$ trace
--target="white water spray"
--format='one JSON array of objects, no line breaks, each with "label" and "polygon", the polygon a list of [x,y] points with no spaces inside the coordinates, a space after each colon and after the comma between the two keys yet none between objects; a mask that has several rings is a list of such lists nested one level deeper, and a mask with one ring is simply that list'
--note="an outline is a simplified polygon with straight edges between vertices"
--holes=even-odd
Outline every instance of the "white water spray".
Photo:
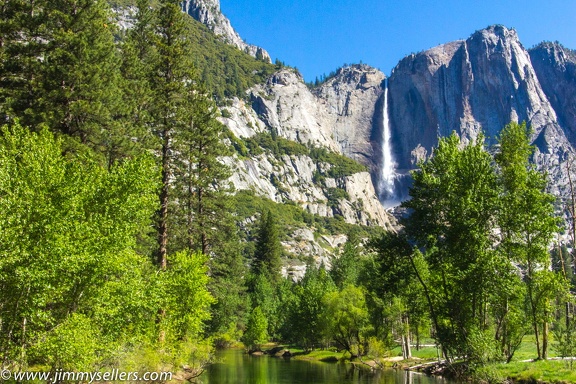
[{"label": "white water spray", "polygon": [[384,206],[393,206],[397,204],[394,187],[394,182],[396,178],[395,167],[395,163],[392,155],[391,134],[388,110],[388,85],[386,79],[384,93],[383,112],[382,147],[382,165],[380,183],[379,189],[380,195],[384,202]]}]

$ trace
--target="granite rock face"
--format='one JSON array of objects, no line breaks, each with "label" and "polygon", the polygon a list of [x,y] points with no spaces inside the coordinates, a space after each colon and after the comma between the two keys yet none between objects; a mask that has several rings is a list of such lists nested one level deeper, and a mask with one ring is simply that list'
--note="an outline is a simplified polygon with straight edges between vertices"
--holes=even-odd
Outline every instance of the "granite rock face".
[{"label": "granite rock face", "polygon": [[[519,41],[516,31],[500,26],[494,26],[476,32],[468,39],[445,44],[405,58],[395,67],[389,80],[390,104],[390,116],[394,151],[398,164],[398,171],[401,175],[416,166],[417,152],[430,154],[439,137],[446,136],[455,131],[466,140],[474,140],[482,130],[491,144],[495,144],[497,136],[502,128],[511,121],[525,122],[533,128],[532,142],[536,147],[534,158],[537,165],[548,172],[553,191],[561,195],[566,183],[565,169],[562,165],[573,150],[573,146],[568,139],[571,128],[560,120],[548,95],[556,92],[560,95],[570,92],[570,84],[555,88],[542,85],[528,52]],[[566,60],[563,67],[559,64],[553,69],[547,69],[562,77],[567,74],[558,68],[566,68]],[[543,59],[543,67],[548,68],[554,59]],[[532,56],[543,55],[542,50],[534,50]],[[568,109],[557,103],[563,112]],[[539,72],[544,73],[545,69],[541,68]]]},{"label": "granite rock face", "polygon": [[382,123],[383,91],[385,76],[382,72],[366,65],[355,65],[348,67],[340,68],[333,77],[312,92],[326,110],[328,119],[327,123],[332,129],[332,136],[343,154],[365,165],[369,166],[374,173],[379,168],[381,155],[380,151]]},{"label": "granite rock face", "polygon": [[198,21],[206,25],[215,35],[219,36],[227,43],[233,45],[254,57],[271,62],[269,54],[263,48],[245,43],[238,33],[233,28],[228,18],[222,14],[219,0],[183,0],[182,5],[183,11],[191,16]]},{"label": "granite rock face", "polygon": [[529,50],[531,61],[541,86],[549,101],[556,113],[558,122],[563,129],[572,144],[576,144],[576,51],[565,48],[558,43],[543,43]]},{"label": "granite rock face", "polygon": [[[353,224],[374,225],[383,227],[389,230],[393,230],[393,223],[381,204],[379,200],[368,172],[361,172],[348,176],[337,178],[327,178],[321,183],[314,182],[314,173],[319,167],[328,171],[332,166],[327,163],[316,164],[309,156],[291,156],[285,155],[278,159],[267,152],[256,157],[248,159],[241,159],[236,156],[224,159],[225,163],[232,169],[233,174],[230,180],[237,190],[252,190],[258,195],[268,198],[279,203],[294,202],[310,213],[324,217],[342,216],[345,222]],[[330,197],[330,191],[337,189],[344,191],[343,196],[334,201]]]},{"label": "granite rock face", "polygon": [[[326,217],[341,215],[347,223],[381,226],[392,230],[390,217],[380,203],[374,186],[373,177],[378,167],[376,151],[379,145],[375,131],[381,123],[381,105],[383,73],[365,65],[357,65],[340,69],[334,77],[316,89],[310,90],[298,72],[289,68],[278,71],[264,84],[258,85],[248,91],[250,102],[237,99],[232,100],[221,120],[237,137],[249,137],[260,132],[275,132],[278,136],[312,147],[322,147],[352,158],[368,166],[371,172],[362,172],[337,179],[327,178],[322,185],[314,182],[314,173],[320,168],[325,172],[331,168],[331,163],[315,164],[311,158],[306,156],[285,156],[273,159],[268,153],[249,159],[228,158],[228,163],[235,170],[231,180],[237,189],[253,189],[258,194],[279,202],[292,201],[314,214]],[[328,204],[330,188],[337,188],[345,191],[348,198],[340,200],[336,206]]]},{"label": "granite rock face", "polygon": [[[310,90],[298,72],[289,68],[280,69],[264,84],[257,85],[248,91],[245,100],[235,98],[222,108],[223,115],[220,119],[237,137],[246,138],[262,132],[274,132],[280,137],[313,147],[322,147],[353,158],[366,165],[373,171],[379,167],[374,161],[376,144],[372,142],[373,132],[381,122],[381,104],[383,73],[370,67],[358,65],[340,69],[334,77],[316,89]],[[338,178],[327,177],[321,182],[315,181],[315,173],[319,171],[327,174],[333,164],[315,162],[310,156],[298,155],[276,157],[270,152],[265,151],[260,155],[242,159],[237,155],[223,159],[233,172],[230,180],[237,190],[252,190],[256,194],[280,203],[295,203],[310,213],[324,217],[341,216],[346,223],[379,226],[392,231],[396,229],[395,220],[385,210],[374,187],[372,172],[361,172]],[[298,259],[301,255],[312,256],[317,265],[331,266],[331,258],[338,254],[346,239],[344,235],[329,236],[323,235],[319,238],[309,229],[298,228],[290,235],[291,239],[283,243],[285,250],[294,257],[287,260],[282,273],[296,280],[302,278],[306,266]],[[337,189],[341,197],[334,199],[330,193]]]},{"label": "granite rock face", "polygon": [[310,92],[300,74],[289,68],[278,71],[270,77],[266,84],[257,86],[250,91],[252,104],[252,108],[269,130],[274,130],[281,137],[309,145],[326,147],[336,151],[338,147],[332,136],[331,127],[327,124],[327,113],[318,102],[317,98]]},{"label": "granite rock face", "polygon": [[[407,189],[408,172],[416,167],[417,162],[430,156],[440,137],[456,132],[466,141],[475,140],[482,131],[490,144],[496,144],[499,132],[510,121],[525,122],[533,128],[532,142],[536,148],[533,159],[537,166],[548,173],[551,191],[562,198],[568,196],[567,162],[574,156],[576,144],[576,53],[555,43],[544,43],[528,51],[522,45],[515,31],[501,26],[493,26],[474,33],[470,38],[445,44],[402,59],[394,69],[389,79],[380,71],[365,65],[354,65],[339,69],[335,75],[316,88],[310,90],[296,70],[284,67],[265,82],[250,89],[245,100],[235,99],[230,102],[221,120],[237,137],[249,137],[259,132],[275,132],[278,136],[310,146],[324,147],[354,159],[367,166],[370,171],[338,179],[326,179],[323,186],[314,182],[314,172],[318,167],[329,168],[331,164],[316,164],[308,156],[285,156],[277,159],[266,153],[249,159],[230,158],[226,160],[234,170],[232,181],[238,189],[250,189],[277,202],[294,202],[312,213],[328,217],[341,214],[347,223],[379,225],[394,231],[394,222],[378,200],[376,187],[382,168],[383,151],[382,147],[384,107],[388,112],[398,189]],[[329,262],[317,243],[300,234],[299,241],[285,245],[296,252],[311,252],[324,263]],[[338,188],[345,191],[347,196],[336,203],[327,201],[329,188]]]}]

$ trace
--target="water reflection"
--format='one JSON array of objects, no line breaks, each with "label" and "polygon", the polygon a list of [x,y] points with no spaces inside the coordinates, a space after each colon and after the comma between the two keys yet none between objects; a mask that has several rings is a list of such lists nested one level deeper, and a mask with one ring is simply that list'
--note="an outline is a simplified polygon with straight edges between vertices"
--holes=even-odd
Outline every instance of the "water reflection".
[{"label": "water reflection", "polygon": [[363,369],[358,369],[349,364],[312,362],[269,357],[265,356],[257,357],[248,356],[239,350],[227,350],[219,353],[218,357],[220,362],[210,366],[201,377],[201,384],[326,384],[330,383],[345,384],[450,384],[445,380],[431,377],[411,372],[397,370],[371,371]]}]

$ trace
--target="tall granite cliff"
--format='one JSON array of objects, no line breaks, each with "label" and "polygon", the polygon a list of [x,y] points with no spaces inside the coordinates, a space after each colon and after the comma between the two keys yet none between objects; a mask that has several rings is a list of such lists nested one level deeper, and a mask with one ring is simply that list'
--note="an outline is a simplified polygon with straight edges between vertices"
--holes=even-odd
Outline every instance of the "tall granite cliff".
[{"label": "tall granite cliff", "polygon": [[379,130],[378,124],[381,124],[381,99],[383,92],[384,73],[366,65],[353,65],[338,69],[334,76],[315,89],[309,90],[301,76],[293,71],[284,70],[274,74],[267,83],[252,90],[252,107],[267,125],[276,129],[279,135],[291,140],[325,146],[342,153],[376,170],[378,163],[375,159],[378,150],[374,148],[376,141],[372,136]]},{"label": "tall granite cliff", "polygon": [[[254,189],[258,194],[279,202],[294,201],[311,213],[329,217],[337,214],[342,216],[346,222],[368,225],[378,225],[391,229],[389,217],[379,202],[372,178],[378,167],[374,160],[376,143],[370,138],[378,128],[380,110],[376,108],[381,97],[384,74],[363,64],[339,69],[337,75],[312,92],[305,84],[301,76],[295,70],[288,68],[278,71],[264,84],[258,85],[248,91],[250,102],[236,99],[226,108],[221,120],[237,137],[247,138],[263,132],[273,132],[280,137],[312,147],[319,147],[348,156],[367,166],[372,172],[362,172],[339,178],[327,178],[322,186],[314,182],[314,174],[319,168],[327,170],[332,164],[316,164],[307,156],[285,156],[279,159],[266,154],[250,159],[230,159],[229,163],[234,170],[233,182],[237,189]],[[339,188],[346,191],[349,199],[342,199],[337,207],[328,206],[328,191],[332,188]]]},{"label": "tall granite cliff", "polygon": [[[279,203],[296,204],[310,213],[325,217],[339,216],[348,223],[380,226],[390,230],[394,230],[394,222],[379,200],[391,197],[377,187],[382,178],[383,158],[393,158],[396,175],[396,199],[406,197],[408,174],[422,160],[431,155],[440,138],[455,131],[465,140],[473,140],[483,131],[489,144],[496,144],[499,132],[510,121],[526,121],[533,129],[532,141],[536,148],[533,161],[549,175],[551,191],[562,197],[568,197],[567,163],[576,151],[576,52],[555,43],[543,43],[528,51],[522,46],[516,31],[500,26],[492,26],[472,34],[470,38],[448,43],[401,59],[387,80],[382,72],[366,65],[353,65],[342,68],[316,88],[310,89],[296,70],[283,67],[264,82],[249,88],[243,97],[227,100],[221,107],[221,120],[237,138],[246,139],[267,133],[313,148],[318,147],[349,157],[367,166],[369,172],[359,172],[339,177],[324,177],[320,183],[317,174],[329,174],[333,164],[314,159],[308,154],[279,154],[268,151],[248,156],[237,154],[224,160],[233,170],[231,181],[238,190],[248,190]],[[219,0],[184,0],[183,10],[207,26],[226,43],[234,45],[252,56],[269,60],[268,54],[260,48],[245,44],[221,12]],[[297,228],[293,237],[298,239],[284,245],[294,254],[311,254],[328,263],[327,255],[343,243],[345,236],[325,237],[320,241],[310,229]],[[391,131],[391,153],[384,157],[385,116],[389,116],[386,130]]]},{"label": "tall granite cliff", "polygon": [[[490,144],[496,144],[499,132],[510,121],[527,122],[533,129],[532,141],[536,148],[533,161],[549,175],[551,191],[561,196],[567,196],[566,162],[576,147],[576,53],[554,43],[541,44],[529,52],[523,47],[515,30],[499,26],[492,26],[476,32],[468,39],[448,43],[402,59],[394,69],[387,83],[383,73],[366,65],[355,65],[339,69],[335,75],[316,88],[309,90],[297,72],[285,69],[274,74],[268,81],[249,90],[250,103],[244,106],[254,117],[258,124],[243,122],[238,113],[237,118],[225,119],[228,126],[239,136],[249,136],[258,131],[248,126],[273,130],[285,138],[309,145],[327,147],[369,166],[374,193],[378,194],[378,184],[382,167],[383,107],[388,108],[397,181],[397,197],[406,197],[406,176],[418,161],[430,156],[439,138],[455,131],[466,140],[474,140],[482,131]],[[307,201],[304,205],[315,212],[329,212],[326,208]],[[388,104],[384,106],[384,88],[388,86]]]},{"label": "tall granite cliff", "polygon": [[[560,95],[570,93],[570,81],[561,86],[542,85],[532,63],[531,56],[519,41],[516,31],[500,26],[493,26],[476,32],[468,39],[445,44],[405,58],[394,68],[389,80],[391,129],[399,173],[404,173],[415,167],[417,161],[430,152],[440,136],[446,136],[455,131],[466,140],[473,140],[482,130],[488,138],[488,143],[494,144],[501,129],[510,121],[526,121],[533,129],[532,141],[536,146],[535,161],[539,167],[547,171],[551,178],[553,191],[560,194],[566,182],[565,170],[561,165],[573,151],[573,146],[568,139],[571,126],[559,119],[549,95],[555,91]],[[539,72],[546,78],[546,71],[554,71],[559,78],[567,74],[560,68],[572,68],[561,64],[554,66],[559,61],[541,60]],[[556,104],[569,121],[572,109],[565,108],[559,100]],[[532,56],[544,54],[541,49],[533,51]]]},{"label": "tall granite cliff", "polygon": [[[222,108],[221,120],[236,137],[245,139],[272,132],[279,137],[313,148],[321,148],[350,157],[367,166],[370,172],[358,172],[344,176],[318,178],[318,174],[329,175],[334,164],[316,160],[305,154],[279,155],[267,150],[256,156],[244,157],[238,154],[224,160],[234,172],[230,180],[237,190],[248,190],[279,203],[296,204],[311,214],[329,218],[338,216],[347,223],[382,227],[388,230],[395,230],[395,221],[385,210],[379,199],[373,176],[378,173],[379,165],[376,161],[380,141],[371,137],[380,130],[384,73],[363,64],[339,69],[335,76],[314,90],[309,90],[299,72],[290,68],[283,68],[271,76],[267,82],[249,89],[245,99],[235,98]],[[282,244],[290,254],[314,256],[317,264],[331,265],[330,255],[337,254],[339,248],[346,239],[345,235],[328,236],[324,235],[318,240],[317,235],[308,229],[297,228],[291,235],[291,239]],[[285,269],[285,273],[300,278],[305,269],[303,264],[294,263]]]}]

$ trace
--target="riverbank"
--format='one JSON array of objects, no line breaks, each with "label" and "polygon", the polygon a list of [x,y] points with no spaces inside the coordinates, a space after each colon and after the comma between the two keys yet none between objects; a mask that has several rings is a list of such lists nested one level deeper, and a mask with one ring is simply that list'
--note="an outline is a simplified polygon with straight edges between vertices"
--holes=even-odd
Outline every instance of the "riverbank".
[{"label": "riverbank", "polygon": [[[539,361],[514,361],[508,364],[503,363],[497,364],[489,364],[478,369],[474,374],[475,379],[490,383],[496,383],[511,382],[521,384],[530,384],[535,383],[544,384],[548,383],[561,384],[576,383],[576,370],[570,368],[570,362],[567,360],[541,360]],[[576,368],[576,361],[572,367]]]},{"label": "riverbank", "polygon": [[455,364],[452,372],[448,372],[445,365],[438,364],[437,351],[435,347],[425,347],[418,350],[413,349],[413,358],[405,359],[397,355],[401,352],[393,349],[387,357],[366,357],[362,359],[351,359],[348,353],[330,349],[306,351],[289,345],[270,345],[265,348],[266,353],[271,355],[288,357],[297,360],[324,362],[344,362],[349,363],[359,368],[377,369],[392,368],[400,370],[412,370],[435,376],[441,376],[469,382],[487,383],[546,384],[563,384],[576,383],[576,361],[572,361],[572,367],[569,360],[563,360],[557,357],[553,357],[549,360],[534,361],[525,358],[531,355],[531,344],[528,340],[525,347],[518,352],[518,358],[509,363],[492,363],[471,369]]},{"label": "riverbank", "polygon": [[498,383],[515,384],[565,384],[576,383],[576,361],[570,366],[570,360],[556,359],[551,360],[525,361],[513,361],[509,363],[491,363],[481,366],[471,367],[464,363],[455,363],[448,367],[445,363],[432,362],[409,368],[429,375],[440,376],[459,381],[496,384]]},{"label": "riverbank", "polygon": [[412,359],[403,359],[400,350],[396,348],[389,352],[387,355],[378,357],[370,356],[366,356],[362,358],[356,358],[352,359],[351,355],[345,351],[339,351],[334,348],[307,350],[291,345],[286,345],[268,344],[263,349],[263,351],[255,355],[265,355],[289,358],[296,360],[324,362],[345,362],[360,366],[376,368],[388,368],[407,369],[425,363],[434,362],[437,355],[436,347],[426,347],[419,350],[414,350]]}]

